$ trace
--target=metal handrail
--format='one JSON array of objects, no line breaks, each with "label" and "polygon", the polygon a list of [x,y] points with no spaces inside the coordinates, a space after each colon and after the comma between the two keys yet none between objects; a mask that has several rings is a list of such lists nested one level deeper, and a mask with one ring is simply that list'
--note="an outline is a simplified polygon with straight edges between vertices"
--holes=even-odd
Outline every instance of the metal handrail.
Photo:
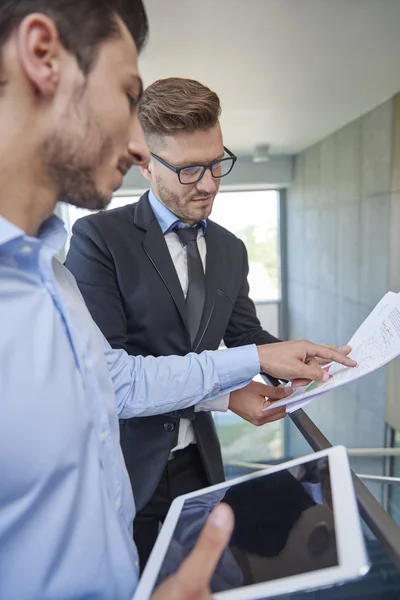
[{"label": "metal handrail", "polygon": [[371,480],[372,481],[385,483],[391,485],[399,485],[400,483],[400,477],[386,476],[382,475],[366,474],[361,474],[357,473],[356,475],[361,479]]},{"label": "metal handrail", "polygon": [[[353,480],[355,491],[359,506],[361,516],[370,529],[381,543],[390,558],[391,558],[398,568],[400,568],[400,529],[371,493],[353,471]],[[300,409],[289,415],[291,420],[314,451],[318,451],[330,448],[332,445],[303,410]]]},{"label": "metal handrail", "polygon": [[[234,460],[229,461],[225,461],[225,465],[228,466],[242,467],[251,469],[256,470],[261,470],[271,468],[277,465],[257,462]],[[368,474],[354,473],[360,479],[364,479],[376,482],[380,482],[389,484],[398,485],[400,484],[400,477],[385,476],[381,475]]]},{"label": "metal handrail", "polygon": [[371,457],[369,458],[378,457],[395,457],[400,456],[400,448],[348,448],[347,451],[349,456],[358,457]]}]

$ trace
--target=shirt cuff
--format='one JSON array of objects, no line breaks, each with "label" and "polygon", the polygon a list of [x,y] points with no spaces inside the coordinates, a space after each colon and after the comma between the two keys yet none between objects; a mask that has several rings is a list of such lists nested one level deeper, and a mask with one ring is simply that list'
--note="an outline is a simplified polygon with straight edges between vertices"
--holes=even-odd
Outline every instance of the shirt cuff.
[{"label": "shirt cuff", "polygon": [[194,412],[206,412],[213,411],[226,412],[229,407],[230,393],[227,393],[213,400],[201,402],[194,407]]},{"label": "shirt cuff", "polygon": [[245,346],[220,350],[214,353],[215,362],[221,386],[221,393],[234,390],[242,386],[240,385],[251,380],[260,372],[260,364],[256,345]]}]

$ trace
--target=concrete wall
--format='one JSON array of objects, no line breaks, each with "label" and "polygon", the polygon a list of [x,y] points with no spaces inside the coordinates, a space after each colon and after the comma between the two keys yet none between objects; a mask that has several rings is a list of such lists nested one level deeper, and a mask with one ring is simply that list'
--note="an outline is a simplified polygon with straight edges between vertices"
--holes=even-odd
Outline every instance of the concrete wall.
[{"label": "concrete wall", "polygon": [[[400,176],[398,167],[394,178],[393,146],[395,137],[400,151],[400,129],[394,136],[400,113],[400,101],[396,98],[387,102],[296,157],[294,183],[288,192],[287,211],[288,296],[289,330],[291,339],[306,337],[315,341],[344,345],[387,290],[400,291],[400,269],[398,260],[400,248]],[[332,443],[342,443],[350,447],[385,446],[385,423],[388,386],[387,370],[382,369],[356,383],[346,386],[315,401],[307,411]],[[398,374],[392,388],[400,383],[399,364],[392,374]],[[378,464],[373,472],[381,471]],[[358,464],[360,470],[368,465]],[[396,180],[397,190],[392,189]]]},{"label": "concrete wall", "polygon": [[[393,120],[393,144],[392,167],[392,190],[390,204],[390,226],[389,249],[390,256],[389,273],[389,287],[394,291],[400,291],[400,93],[394,99],[393,111],[394,115]],[[388,367],[387,411],[386,416],[388,424],[395,429],[400,432],[400,359],[393,361]]]}]

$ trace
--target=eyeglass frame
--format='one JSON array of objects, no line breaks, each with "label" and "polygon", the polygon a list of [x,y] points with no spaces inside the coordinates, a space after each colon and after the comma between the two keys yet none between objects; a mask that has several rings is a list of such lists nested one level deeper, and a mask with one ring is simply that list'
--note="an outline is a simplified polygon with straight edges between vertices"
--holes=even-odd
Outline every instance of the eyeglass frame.
[{"label": "eyeglass frame", "polygon": [[[237,156],[232,153],[229,149],[223,146],[224,151],[230,156],[224,158],[218,159],[210,163],[196,164],[190,164],[180,167],[175,167],[167,162],[163,159],[150,151],[150,155],[166,167],[177,174],[179,181],[181,185],[192,185],[199,182],[203,178],[205,173],[207,169],[209,169],[213,178],[216,179],[220,179],[228,175],[232,170],[237,160]],[[180,173],[184,170],[191,167],[200,167],[203,169],[198,179],[194,181],[185,183],[181,181]],[[228,160],[232,160],[232,165],[230,170],[225,174],[218,177],[213,176],[212,167],[218,163],[220,163]]]}]

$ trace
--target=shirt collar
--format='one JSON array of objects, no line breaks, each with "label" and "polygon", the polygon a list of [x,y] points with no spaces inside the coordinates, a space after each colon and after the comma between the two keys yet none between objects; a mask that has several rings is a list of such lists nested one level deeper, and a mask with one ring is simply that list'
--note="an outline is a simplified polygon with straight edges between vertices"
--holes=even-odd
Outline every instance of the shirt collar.
[{"label": "shirt collar", "polygon": [[39,231],[38,238],[30,238],[24,231],[0,215],[0,248],[9,242],[19,238],[40,240],[42,244],[50,248],[54,255],[61,251],[64,246],[67,239],[67,233],[64,224],[56,215],[53,215],[43,223]]},{"label": "shirt collar", "polygon": [[4,218],[5,217],[0,216],[0,247],[17,238],[25,235],[23,231],[13,224]]},{"label": "shirt collar", "polygon": [[[148,195],[149,202],[161,228],[164,235],[170,232],[177,225],[188,226],[180,221],[175,214],[170,211],[155,195],[150,188]],[[203,228],[204,234],[206,231],[207,223],[205,219],[199,222]]]}]

